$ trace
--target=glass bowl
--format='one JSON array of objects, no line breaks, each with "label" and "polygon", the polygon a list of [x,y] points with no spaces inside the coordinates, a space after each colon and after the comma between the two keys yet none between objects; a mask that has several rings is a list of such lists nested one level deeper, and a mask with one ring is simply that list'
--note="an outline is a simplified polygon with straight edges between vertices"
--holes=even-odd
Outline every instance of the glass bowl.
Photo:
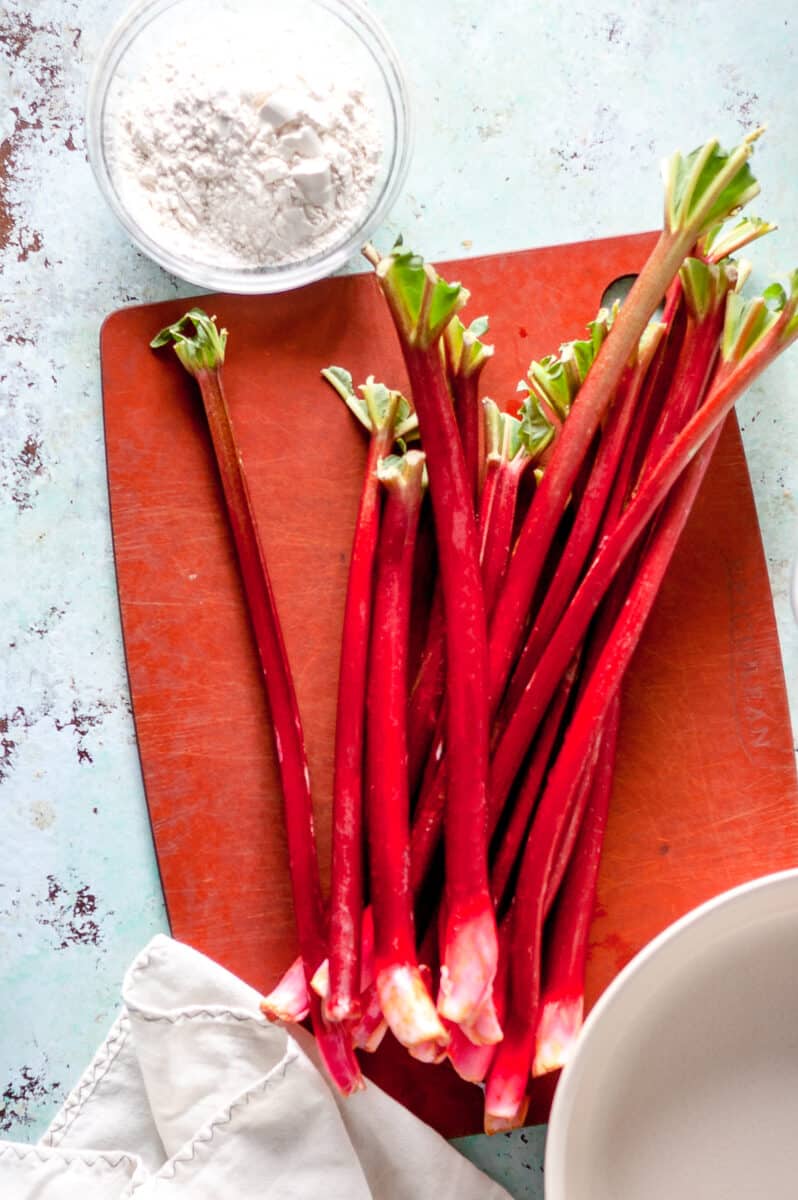
[{"label": "glass bowl", "polygon": [[[201,287],[240,293],[259,294],[296,288],[331,274],[353,256],[384,219],[405,179],[412,145],[407,89],[395,51],[380,25],[358,0],[139,0],[114,28],[99,54],[89,91],[86,126],[89,157],[101,191],[135,245],[167,271]],[[115,168],[109,148],[118,132],[114,115],[123,110],[125,96],[163,62],[164,46],[174,61],[193,52],[206,55],[214,37],[224,50],[241,56],[242,64],[285,61],[317,79],[319,70],[327,71],[327,80],[361,91],[368,101],[381,139],[375,177],[361,207],[323,246],[274,265],[220,264],[211,253],[168,245],[168,236],[149,213],[137,215],[128,199],[131,191]]]}]

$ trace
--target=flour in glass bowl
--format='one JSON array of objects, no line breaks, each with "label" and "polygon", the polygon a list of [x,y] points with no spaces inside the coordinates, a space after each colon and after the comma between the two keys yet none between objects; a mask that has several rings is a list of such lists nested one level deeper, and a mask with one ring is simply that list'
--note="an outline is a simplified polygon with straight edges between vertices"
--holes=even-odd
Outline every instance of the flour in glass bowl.
[{"label": "flour in glass bowl", "polygon": [[171,45],[160,49],[138,78],[118,81],[106,109],[106,157],[119,200],[145,235],[174,254],[217,267],[242,269],[279,266],[306,260],[340,243],[366,213],[377,175],[381,150],[379,126],[365,93],[349,81],[340,64],[326,65],[320,60],[291,68],[291,55],[244,57],[223,42],[212,47]]}]

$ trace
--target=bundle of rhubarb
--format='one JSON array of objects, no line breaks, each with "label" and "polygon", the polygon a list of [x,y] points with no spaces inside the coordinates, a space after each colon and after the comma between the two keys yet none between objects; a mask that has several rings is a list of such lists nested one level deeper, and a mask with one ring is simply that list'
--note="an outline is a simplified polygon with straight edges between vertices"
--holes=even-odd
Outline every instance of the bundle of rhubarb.
[{"label": "bundle of rhubarb", "polygon": [[197,308],[153,339],[154,347],[170,343],[199,384],[217,459],[270,706],[283,789],[299,956],[262,1005],[268,1018],[295,1023],[309,1017],[332,1079],[344,1094],[363,1086],[356,1050],[373,1051],[388,1031],[416,1058],[434,1063],[448,1057],[460,1076],[484,1087],[487,1131],[523,1124],[532,1079],[566,1061],[581,1024],[589,930],[616,753],[621,685],[732,405],[750,383],[798,334],[798,275],[749,298],[741,291],[750,268],[736,254],[773,227],[737,213],[759,190],[749,164],[756,133],[728,154],[714,142],[665,163],[665,221],[659,240],[624,303],[599,313],[585,337],[530,365],[522,402],[497,404],[481,395],[481,374],[494,349],[484,343],[487,320],[461,321],[468,293],[398,244],[385,258],[366,248],[401,344],[409,385],[407,396],[370,377],[359,389],[341,366],[322,373],[368,432],[369,446],[352,548],[341,649],[333,795],[331,895],[323,897],[302,728],[266,563],[222,387],[226,334]]}]

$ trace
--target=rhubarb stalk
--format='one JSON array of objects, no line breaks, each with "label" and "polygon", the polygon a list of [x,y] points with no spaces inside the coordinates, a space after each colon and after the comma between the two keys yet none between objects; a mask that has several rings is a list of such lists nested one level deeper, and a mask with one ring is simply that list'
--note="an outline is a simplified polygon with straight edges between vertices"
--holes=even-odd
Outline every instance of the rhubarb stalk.
[{"label": "rhubarb stalk", "polygon": [[416,425],[402,396],[369,378],[357,397],[349,373],[339,368],[328,368],[323,374],[371,434],[350,559],[341,646],[336,725],[333,789],[331,878],[329,916],[329,990],[325,1002],[325,1013],[331,1020],[345,1020],[358,1016],[360,987],[361,914],[363,905],[362,866],[363,756],[368,645],[371,622],[374,565],[380,514],[380,495],[376,469],[379,460],[388,456],[397,436],[404,436]]},{"label": "rhubarb stalk", "polygon": [[435,1040],[446,1040],[436,1009],[423,981],[416,958],[412,900],[409,884],[409,800],[407,786],[406,712],[407,704],[407,665],[412,575],[416,532],[423,488],[424,454],[410,450],[402,457],[383,458],[376,471],[387,494],[380,532],[368,692],[368,830],[372,907],[374,921],[376,985],[382,1011],[397,1040],[409,1047]]},{"label": "rhubarb stalk", "polygon": [[779,286],[768,290],[765,295],[746,302],[734,293],[729,294],[721,351],[722,361],[703,407],[674,442],[671,449],[704,417],[702,429],[708,431],[698,445],[694,435],[690,460],[664,506],[625,603],[583,691],[539,804],[532,833],[527,845],[516,891],[511,1003],[505,1039],[496,1054],[488,1082],[485,1111],[510,1120],[524,1097],[534,1046],[534,1029],[538,1019],[543,925],[563,836],[574,819],[573,803],[579,804],[579,781],[587,764],[598,754],[602,720],[630,662],[720,435],[720,423],[738,394],[762,368],[798,335],[798,272],[792,278],[789,298]]},{"label": "rhubarb stalk", "polygon": [[619,720],[620,702],[616,693],[603,722],[604,731],[587,805],[573,852],[547,928],[548,951],[544,968],[539,1022],[535,1031],[535,1049],[532,1073],[536,1077],[564,1066],[570,1057],[584,1015],[584,984],[590,929],[594,908],[600,860],[612,789]]},{"label": "rhubarb stalk", "polygon": [[494,1059],[486,1091],[486,1114],[512,1120],[526,1094],[535,1048],[535,1037],[539,1016],[543,927],[552,896],[551,878],[566,831],[580,820],[591,789],[584,781],[600,751],[603,715],[608,702],[612,700],[639,639],[645,620],[714,448],[717,433],[710,438],[675,489],[668,506],[670,518],[662,523],[646,556],[622,616],[615,628],[583,693],[541,797],[523,859],[515,895],[512,986],[505,1038]]},{"label": "rhubarb stalk", "polygon": [[542,650],[552,634],[561,613],[568,603],[594,542],[626,444],[628,432],[637,412],[637,403],[646,373],[661,341],[666,326],[651,322],[646,328],[620,380],[585,489],[580,501],[571,530],[518,663],[508,690],[507,705],[511,709],[524,685],[530,677]]},{"label": "rhubarb stalk", "polygon": [[648,444],[641,474],[653,466],[697,408],[703,395],[717,356],[718,345],[724,322],[726,296],[730,289],[737,288],[740,282],[737,266],[731,263],[709,264],[694,258],[687,258],[681,267],[678,275],[686,311],[686,327],[666,402],[662,408],[659,421]]},{"label": "rhubarb stalk", "polygon": [[[576,678],[579,656],[576,656],[559,686],[534,743],[519,791],[506,826],[502,834],[491,869],[491,888],[497,912],[503,906],[511,877],[522,852],[543,782],[563,721]],[[491,812],[494,826],[498,822],[502,810],[493,808]]]},{"label": "rhubarb stalk", "polygon": [[482,1006],[490,1003],[497,962],[497,932],[488,884],[486,834],[486,799],[488,752],[486,629],[472,493],[442,364],[439,343],[446,326],[468,297],[459,284],[448,284],[417,256],[398,249],[381,259],[371,247],[366,253],[375,266],[377,279],[388,304],[399,337],[426,455],[438,548],[445,617],[448,691],[446,709],[447,773],[447,806],[445,833],[447,923],[442,956],[438,1005],[442,1015],[457,1023],[473,1019]]},{"label": "rhubarb stalk", "polygon": [[[233,431],[222,381],[227,335],[200,309],[191,309],[180,321],[162,330],[151,342],[153,348],[172,344],[180,362],[198,383],[218,469],[269,704],[283,793],[294,912],[307,983],[313,967],[325,958],[324,912],[314,832],[309,773],[300,716],[279,619],[241,457]],[[346,1095],[364,1086],[348,1037],[340,1026],[326,1025],[317,996],[309,991],[310,1013],[320,1051],[338,1088]]]},{"label": "rhubarb stalk", "polygon": [[582,818],[579,809],[587,797],[579,782],[599,751],[603,717],[617,690],[634,652],[719,437],[721,420],[744,387],[788,344],[798,336],[798,272],[792,278],[789,298],[778,285],[748,302],[734,293],[728,295],[720,363],[707,399],[658,464],[619,523],[619,529],[670,454],[681,444],[691,450],[683,458],[683,472],[666,502],[622,610],[590,674],[541,797],[516,888],[511,996],[504,1040],[497,1051],[487,1083],[486,1119],[514,1120],[524,1099],[533,1057],[540,999],[541,952],[544,921],[561,860],[563,838]]},{"label": "rhubarb stalk", "polygon": [[733,407],[736,400],[751,382],[798,334],[798,319],[794,313],[798,299],[798,272],[792,276],[790,297],[776,284],[762,295],[746,301],[735,292],[728,294],[720,362],[703,403],[641,482],[640,488],[621,515],[614,529],[603,538],[596,556],[537,665],[495,749],[491,767],[492,803],[503,803],[558,682],[585,633],[591,619],[612,580],[671,487]]},{"label": "rhubarb stalk", "polygon": [[[480,565],[486,614],[490,613],[501,586],[510,554],[520,484],[527,466],[542,452],[548,442],[533,441],[528,427],[510,414],[502,412],[492,400],[486,398],[482,401],[485,418],[485,466],[479,509]],[[424,767],[434,740],[442,705],[445,680],[445,627],[441,590],[436,588],[422,660],[411,695],[408,713],[408,746],[410,791],[414,795],[423,777]]]},{"label": "rhubarb stalk", "polygon": [[502,593],[491,620],[489,636],[490,691],[492,711],[498,705],[518,651],[528,612],[553,538],[587,452],[623,372],[647,324],[679,268],[701,234],[716,225],[758,193],[759,189],[748,164],[758,130],[729,155],[713,140],[686,157],[676,153],[665,165],[665,219],[662,233],[617,316],[579,392],[579,398],[555,443],[553,454],[534,497],[516,545]]}]

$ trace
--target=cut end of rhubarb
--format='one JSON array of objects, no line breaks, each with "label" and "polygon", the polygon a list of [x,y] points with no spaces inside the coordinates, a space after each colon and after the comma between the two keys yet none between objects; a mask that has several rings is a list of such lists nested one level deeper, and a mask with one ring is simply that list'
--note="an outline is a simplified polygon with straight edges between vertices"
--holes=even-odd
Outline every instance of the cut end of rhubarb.
[{"label": "cut end of rhubarb", "polygon": [[361,1016],[359,996],[340,995],[333,992],[331,988],[330,969],[329,959],[325,959],[314,974],[311,980],[310,985],[315,994],[321,998],[323,1015],[328,1022],[340,1022],[356,1020]]},{"label": "cut end of rhubarb", "polygon": [[545,1001],[543,1006],[537,1033],[535,1055],[532,1070],[533,1076],[537,1077],[562,1068],[572,1056],[583,1020],[584,1004],[583,997]]},{"label": "cut end of rhubarb", "polygon": [[311,978],[310,985],[314,992],[319,996],[323,998],[329,996],[329,960],[325,959],[317,969]]},{"label": "cut end of rhubarb", "polygon": [[421,1046],[427,1043],[439,1043],[445,1047],[448,1043],[448,1037],[417,966],[408,963],[384,968],[377,973],[377,988],[381,1010],[397,1040],[403,1045],[409,1048]]},{"label": "cut end of rhubarb", "polygon": [[388,1029],[388,1025],[381,1012],[377,1014],[369,1013],[363,1016],[354,1028],[352,1035],[353,1045],[357,1048],[369,1053],[375,1053],[381,1044]]},{"label": "cut end of rhubarb", "polygon": [[464,1024],[460,1027],[468,1040],[476,1046],[493,1046],[502,1041],[503,1033],[492,991],[484,1002],[473,1022]]},{"label": "cut end of rhubarb", "polygon": [[350,1022],[359,1019],[361,1014],[358,999],[354,998],[339,997],[335,1001],[330,995],[322,1000],[322,1008],[325,1019],[330,1022]]},{"label": "cut end of rhubarb", "polygon": [[489,903],[480,907],[480,911],[464,915],[451,908],[446,923],[443,962],[441,966],[438,1010],[443,1017],[459,1025],[474,1024],[485,1006],[492,1003],[491,996],[498,963],[498,941],[494,914]]},{"label": "cut end of rhubarb", "polygon": [[372,983],[365,988],[360,998],[361,1008],[361,1017],[354,1026],[352,1032],[352,1042],[355,1047],[371,1053],[375,1052],[381,1043],[387,1031],[387,1024],[381,1010],[376,984]]},{"label": "cut end of rhubarb", "polygon": [[453,1068],[459,1076],[468,1082],[479,1084],[484,1081],[488,1073],[495,1051],[494,1045],[475,1045],[460,1027],[452,1026],[448,1056]]},{"label": "cut end of rhubarb", "polygon": [[486,1134],[491,1135],[503,1132],[507,1132],[523,1127],[525,1123],[529,1105],[529,1097],[527,1096],[513,1115],[509,1117],[494,1114],[486,1109],[484,1116],[484,1130]]},{"label": "cut end of rhubarb", "polygon": [[496,1050],[486,1085],[486,1099],[485,1108],[486,1120],[503,1120],[511,1123],[508,1127],[513,1128],[519,1113],[525,1103],[530,1075],[533,1046],[533,1032],[526,1021],[522,1023],[517,1021],[509,1027],[504,1040]]},{"label": "cut end of rhubarb", "polygon": [[446,1059],[448,1052],[448,1037],[445,1043],[435,1039],[412,1046],[408,1048],[409,1055],[417,1060],[428,1064],[437,1065]]},{"label": "cut end of rhubarb", "polygon": [[281,978],[277,985],[260,1003],[260,1011],[272,1022],[299,1023],[308,1016],[310,1009],[310,1002],[302,957],[297,958]]}]

